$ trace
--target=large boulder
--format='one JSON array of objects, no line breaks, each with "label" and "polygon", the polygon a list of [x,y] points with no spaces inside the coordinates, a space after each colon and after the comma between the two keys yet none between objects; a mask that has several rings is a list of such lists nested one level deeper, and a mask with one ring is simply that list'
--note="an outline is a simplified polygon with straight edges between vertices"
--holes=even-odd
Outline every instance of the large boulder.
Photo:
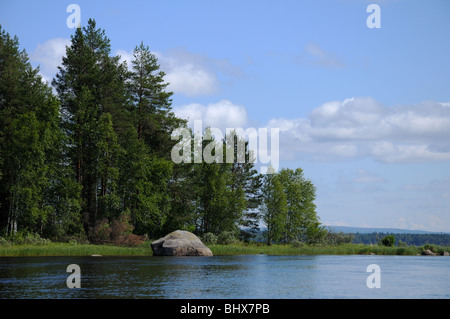
[{"label": "large boulder", "polygon": [[200,239],[197,236],[190,232],[186,231],[177,230],[151,243],[151,247],[153,251],[153,255],[158,256],[211,256],[213,255],[210,249],[202,243]]},{"label": "large boulder", "polygon": [[422,255],[434,256],[438,255],[437,254],[428,249],[422,251]]}]

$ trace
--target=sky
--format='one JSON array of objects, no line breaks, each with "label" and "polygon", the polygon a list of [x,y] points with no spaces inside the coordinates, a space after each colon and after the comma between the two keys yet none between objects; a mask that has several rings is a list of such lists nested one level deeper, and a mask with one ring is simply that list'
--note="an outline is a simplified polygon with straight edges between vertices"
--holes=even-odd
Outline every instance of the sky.
[{"label": "sky", "polygon": [[[279,0],[239,0],[108,1],[46,0],[40,1],[0,0],[0,24],[9,34],[18,36],[21,47],[25,49],[33,66],[40,66],[42,78],[51,81],[75,31],[72,27],[75,11],[67,9],[70,4],[78,4],[81,26],[86,26],[89,18],[93,18],[111,41],[111,55],[121,55],[122,61],[131,61],[133,49],[142,42],[155,54],[169,84],[168,89],[174,92],[172,107],[178,116],[219,128],[279,128],[279,168],[301,168],[317,188],[317,212],[323,225],[398,228],[450,233],[450,2],[446,0],[425,1],[383,0],[379,1],[349,0]],[[366,10],[370,4],[377,4],[379,10]],[[379,27],[370,28],[372,22],[379,22]]]}]

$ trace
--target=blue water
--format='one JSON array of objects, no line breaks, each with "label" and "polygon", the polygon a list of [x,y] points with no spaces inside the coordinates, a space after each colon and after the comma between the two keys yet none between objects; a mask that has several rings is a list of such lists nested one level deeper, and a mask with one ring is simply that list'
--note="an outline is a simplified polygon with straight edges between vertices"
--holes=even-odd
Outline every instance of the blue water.
[{"label": "blue water", "polygon": [[[448,299],[450,295],[450,257],[438,256],[329,256],[325,255],[313,256],[283,256],[250,255],[246,256],[184,257],[0,257],[0,298],[153,298],[182,299],[233,298],[257,299],[356,298],[399,298]],[[66,271],[69,264],[77,264],[80,268],[80,288],[68,288],[66,280],[72,274]],[[380,266],[379,280],[380,288],[368,288],[367,279],[372,273],[365,271],[371,263]]]}]

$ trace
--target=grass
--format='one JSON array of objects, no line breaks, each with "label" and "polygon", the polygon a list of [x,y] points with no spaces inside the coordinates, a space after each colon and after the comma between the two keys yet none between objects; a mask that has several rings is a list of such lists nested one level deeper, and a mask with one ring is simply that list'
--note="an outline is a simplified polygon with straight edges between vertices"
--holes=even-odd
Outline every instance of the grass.
[{"label": "grass", "polygon": [[416,255],[422,251],[422,249],[414,246],[404,247],[390,247],[354,244],[332,245],[304,245],[297,247],[290,245],[273,245],[269,246],[265,245],[254,245],[236,244],[234,245],[213,245],[209,246],[214,255],[240,255],[256,254],[279,255],[348,255],[365,254],[388,255]]},{"label": "grass", "polygon": [[[254,243],[238,243],[227,245],[208,245],[215,256],[243,255],[265,254],[268,255],[354,255],[361,254],[392,255],[416,255],[422,252],[423,247],[412,246],[400,247],[390,247],[375,245],[352,244],[332,245],[287,245],[275,244],[270,246]],[[137,247],[128,247],[109,245],[77,244],[52,242],[44,245],[30,244],[0,245],[0,257],[13,256],[88,256],[92,255],[113,256],[152,256],[152,252],[149,241]],[[450,251],[450,247],[439,247],[435,246],[436,252]]]},{"label": "grass", "polygon": [[149,245],[145,244],[137,247],[128,247],[109,245],[74,244],[64,243],[51,243],[44,245],[25,244],[19,245],[0,245],[0,256],[4,257],[9,256],[88,256],[92,255],[113,256],[152,256],[152,251]]}]

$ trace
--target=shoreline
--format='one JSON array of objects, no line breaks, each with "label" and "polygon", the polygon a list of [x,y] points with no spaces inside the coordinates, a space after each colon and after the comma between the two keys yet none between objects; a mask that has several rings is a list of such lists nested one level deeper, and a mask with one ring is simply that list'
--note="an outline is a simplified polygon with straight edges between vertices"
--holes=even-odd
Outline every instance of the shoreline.
[{"label": "shoreline", "polygon": [[[331,245],[302,245],[298,247],[292,245],[274,244],[270,246],[265,245],[237,243],[239,244],[221,245],[208,245],[214,256],[249,255],[265,254],[266,255],[372,255],[407,255],[411,256],[420,255],[425,248],[422,246],[399,246],[390,247],[375,245],[353,244]],[[0,257],[39,257],[52,256],[57,257],[84,256],[88,257],[115,256],[153,256],[149,241],[137,247],[129,247],[109,245],[59,243],[56,242],[44,245],[29,244],[3,245],[0,246]],[[449,252],[450,247],[446,246],[434,246],[435,253],[442,256],[444,251]]]}]

